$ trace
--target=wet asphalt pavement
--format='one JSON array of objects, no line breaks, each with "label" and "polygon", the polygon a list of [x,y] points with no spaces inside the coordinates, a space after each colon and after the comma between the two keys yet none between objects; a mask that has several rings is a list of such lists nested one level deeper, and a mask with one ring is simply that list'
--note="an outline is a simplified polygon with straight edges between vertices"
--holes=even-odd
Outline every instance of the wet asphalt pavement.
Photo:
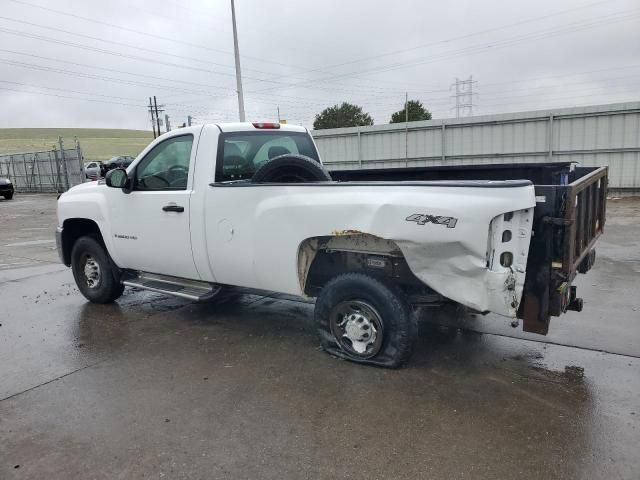
[{"label": "wet asphalt pavement", "polygon": [[128,289],[116,305],[89,305],[76,289],[70,271],[57,263],[52,231],[55,226],[55,195],[19,195],[11,202],[0,201],[0,479],[261,478],[286,479],[315,478],[608,478],[640,479],[640,199],[609,201],[607,230],[599,245],[595,269],[579,279],[579,294],[585,298],[585,310],[553,320],[549,337],[523,334],[502,317],[460,317],[451,312],[424,312],[417,352],[406,367],[396,371],[365,367],[335,359],[320,351],[311,325],[313,305],[290,298],[235,292],[208,304],[194,304],[162,295]]}]

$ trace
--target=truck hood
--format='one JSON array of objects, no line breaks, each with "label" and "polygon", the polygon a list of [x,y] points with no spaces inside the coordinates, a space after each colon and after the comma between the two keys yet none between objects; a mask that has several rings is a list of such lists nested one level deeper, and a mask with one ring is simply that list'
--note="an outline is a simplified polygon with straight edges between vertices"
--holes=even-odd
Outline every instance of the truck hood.
[{"label": "truck hood", "polygon": [[82,183],[72,187],[66,192],[62,194],[61,198],[79,194],[90,193],[88,192],[98,191],[104,188],[108,188],[104,182],[104,180],[97,180],[99,181],[94,181]]},{"label": "truck hood", "polygon": [[57,204],[58,222],[58,226],[62,226],[65,219],[72,218],[84,218],[94,220],[99,224],[102,220],[103,216],[100,206],[104,204],[105,190],[109,188],[106,185],[103,180],[98,181],[87,182],[74,186],[59,196]]}]

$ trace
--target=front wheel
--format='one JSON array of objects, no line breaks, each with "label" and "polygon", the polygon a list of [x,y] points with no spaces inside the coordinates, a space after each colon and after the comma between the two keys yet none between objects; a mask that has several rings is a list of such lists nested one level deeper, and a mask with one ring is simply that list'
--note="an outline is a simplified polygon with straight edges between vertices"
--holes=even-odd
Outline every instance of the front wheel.
[{"label": "front wheel", "polygon": [[86,236],[78,239],[73,246],[71,257],[71,263],[73,275],[79,290],[88,300],[94,303],[110,303],[121,296],[124,290],[124,286],[120,280],[120,275],[117,269],[113,264],[104,246],[93,237]]},{"label": "front wheel", "polygon": [[8,193],[10,194],[5,194],[3,195],[5,199],[6,200],[10,200],[12,199],[14,194],[12,193]]},{"label": "front wheel", "polygon": [[409,306],[400,289],[394,285],[360,273],[347,273],[336,277],[323,288],[317,300],[315,308],[315,322],[323,348],[331,354],[356,362],[394,368],[399,367],[409,358],[412,352],[417,330]]}]

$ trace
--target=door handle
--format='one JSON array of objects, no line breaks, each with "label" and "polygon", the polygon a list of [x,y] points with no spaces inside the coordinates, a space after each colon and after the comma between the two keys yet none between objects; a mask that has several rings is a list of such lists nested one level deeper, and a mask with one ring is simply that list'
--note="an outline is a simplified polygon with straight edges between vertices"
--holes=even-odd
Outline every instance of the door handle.
[{"label": "door handle", "polygon": [[175,204],[169,204],[162,207],[162,210],[168,212],[184,212],[184,208],[183,206],[179,206]]}]

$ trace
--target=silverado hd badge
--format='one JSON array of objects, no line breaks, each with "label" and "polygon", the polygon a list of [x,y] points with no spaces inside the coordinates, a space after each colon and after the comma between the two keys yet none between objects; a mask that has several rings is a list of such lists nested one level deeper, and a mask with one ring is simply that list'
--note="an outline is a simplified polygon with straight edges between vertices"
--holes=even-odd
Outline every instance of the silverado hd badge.
[{"label": "silverado hd badge", "polygon": [[458,220],[457,218],[451,217],[440,216],[424,214],[416,214],[409,215],[406,219],[406,221],[415,222],[419,225],[424,225],[427,223],[432,223],[440,225],[445,225],[449,228],[455,228]]}]

